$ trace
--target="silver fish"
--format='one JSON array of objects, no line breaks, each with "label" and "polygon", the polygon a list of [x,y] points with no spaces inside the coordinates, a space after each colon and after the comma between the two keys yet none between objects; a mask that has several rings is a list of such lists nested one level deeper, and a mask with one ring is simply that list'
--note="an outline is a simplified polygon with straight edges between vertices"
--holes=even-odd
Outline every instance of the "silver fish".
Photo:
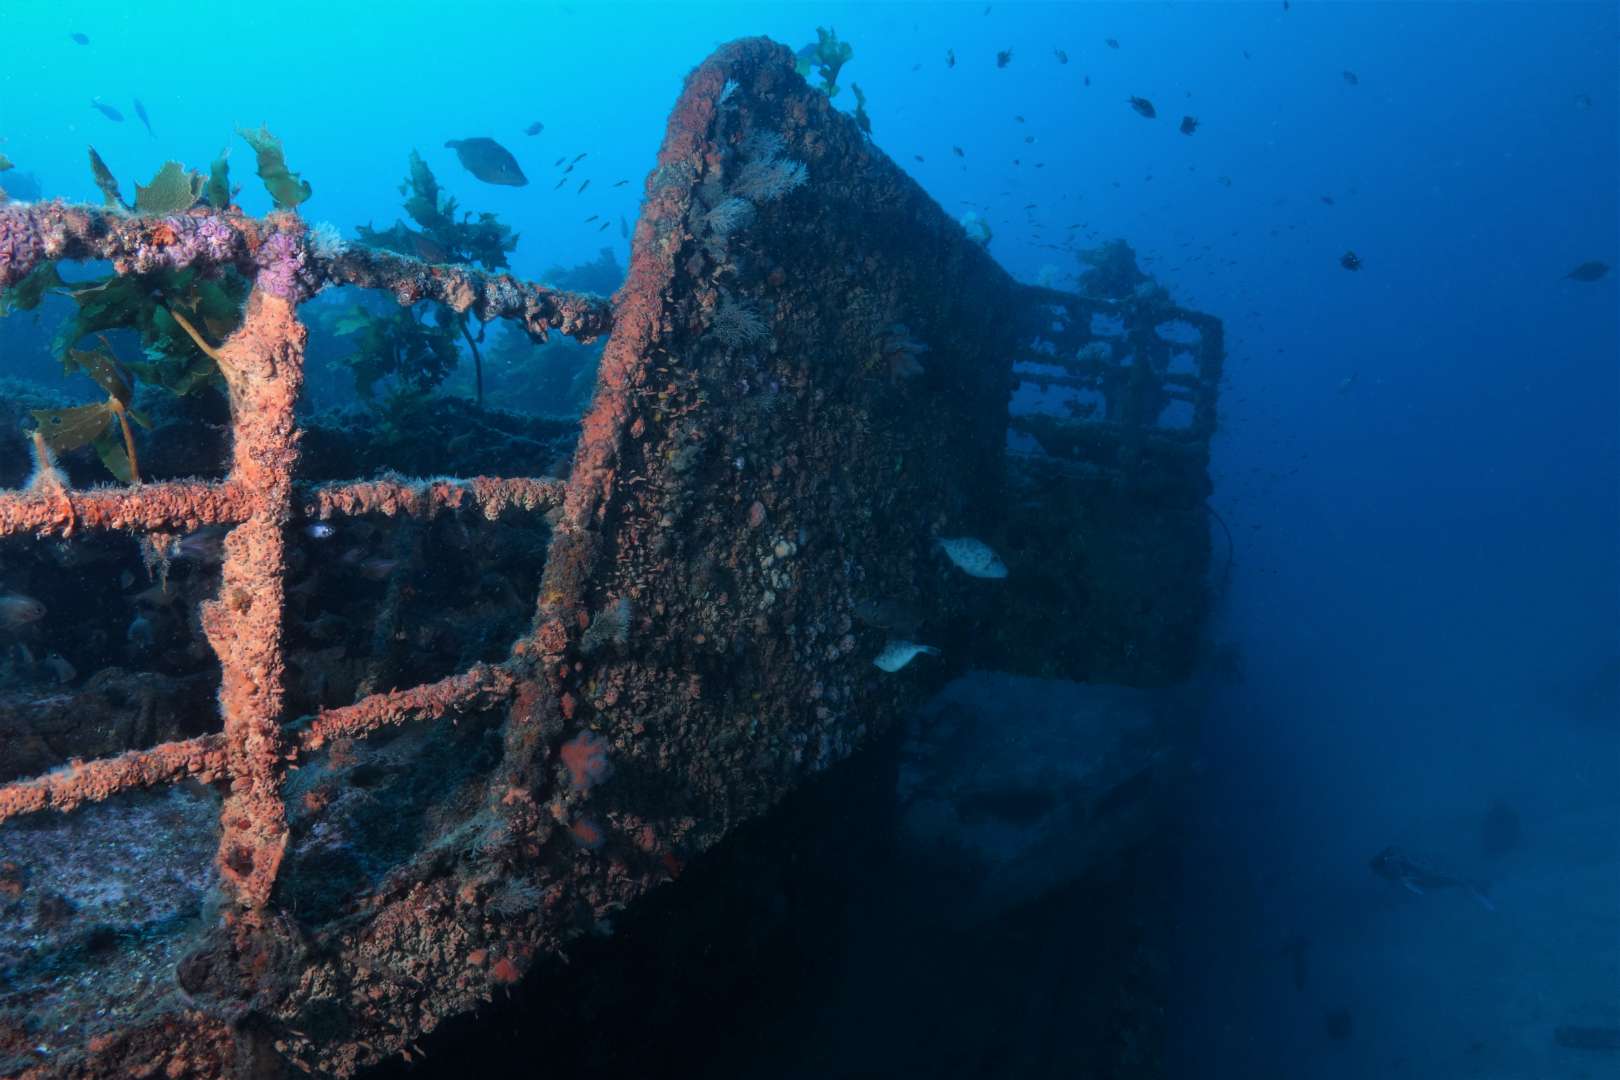
[{"label": "silver fish", "polygon": [[907,641],[896,640],[888,642],[873,662],[875,666],[886,672],[893,673],[899,671],[918,655],[940,655],[940,650],[934,647]]},{"label": "silver fish", "polygon": [[948,538],[940,537],[936,542],[954,565],[970,576],[987,579],[1000,579],[1008,577],[1008,569],[992,549],[981,541],[970,537]]},{"label": "silver fish", "polygon": [[46,613],[46,607],[36,599],[20,594],[0,593],[0,630],[16,630],[42,619]]},{"label": "silver fish", "polygon": [[1370,868],[1375,875],[1399,884],[1414,894],[1423,895],[1430,889],[1458,887],[1465,889],[1487,910],[1494,911],[1494,906],[1487,895],[1489,883],[1471,880],[1449,872],[1430,859],[1409,854],[1392,845],[1378,853],[1370,862]]}]

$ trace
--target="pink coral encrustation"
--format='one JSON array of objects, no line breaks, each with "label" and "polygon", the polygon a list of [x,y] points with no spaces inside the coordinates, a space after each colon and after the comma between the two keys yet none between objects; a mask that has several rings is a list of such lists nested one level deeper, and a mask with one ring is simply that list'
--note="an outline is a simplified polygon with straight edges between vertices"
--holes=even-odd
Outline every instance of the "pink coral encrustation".
[{"label": "pink coral encrustation", "polygon": [[320,283],[319,273],[310,264],[301,236],[285,231],[276,231],[261,244],[256,256],[259,271],[255,283],[259,289],[293,303],[298,303],[312,295],[318,290]]},{"label": "pink coral encrustation", "polygon": [[32,217],[21,207],[0,209],[0,289],[7,288],[22,280],[44,259],[46,252],[44,242]]}]

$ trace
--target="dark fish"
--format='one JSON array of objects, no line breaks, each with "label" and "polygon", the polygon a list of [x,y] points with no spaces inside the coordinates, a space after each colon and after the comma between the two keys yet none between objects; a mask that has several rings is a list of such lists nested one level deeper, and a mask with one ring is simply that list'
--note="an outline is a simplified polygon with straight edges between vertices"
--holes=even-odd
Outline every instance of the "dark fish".
[{"label": "dark fish", "polygon": [[582,160],[587,156],[588,152],[581,152],[572,159],[574,163],[576,163]]},{"label": "dark fish", "polygon": [[1083,81],[1083,86],[1088,87],[1092,84],[1090,79],[1089,74],[1084,76]]},{"label": "dark fish", "polygon": [[1025,118],[1021,115],[1015,115],[1014,118],[1015,122],[1020,123],[1026,123]]},{"label": "dark fish", "polygon": [[1066,65],[1068,62],[1068,55],[1065,50],[1059,49],[1054,49],[1054,56],[1059,63]]},{"label": "dark fish", "polygon": [[1036,140],[1035,136],[1029,135],[1024,137],[1024,142],[1027,144],[1033,144]]},{"label": "dark fish", "polygon": [[1118,39],[1110,38],[1105,39],[1105,44],[1110,48],[1118,50],[1120,46],[1117,40]]},{"label": "dark fish", "polygon": [[1289,0],[1282,0],[1282,7],[1285,12],[1290,10],[1291,5]]},{"label": "dark fish", "polygon": [[113,122],[123,122],[124,118],[121,112],[114,108],[101,102],[98,98],[92,98],[92,107]]},{"label": "dark fish", "polygon": [[90,44],[90,40],[87,35],[80,33],[71,33],[69,36],[72,41],[82,46],[86,46]]},{"label": "dark fish", "polygon": [[1224,186],[1228,187],[1232,187],[1232,179],[1228,176],[1223,175],[1223,176],[1218,177],[1218,181]]},{"label": "dark fish", "polygon": [[1242,50],[1242,54],[1245,60],[1250,60],[1251,56],[1248,49]]},{"label": "dark fish", "polygon": [[616,188],[624,186],[629,183],[628,179],[621,179],[613,184],[612,187]]},{"label": "dark fish", "polygon": [[1354,72],[1347,69],[1342,72],[1342,77],[1347,84],[1354,86],[1359,84],[1359,76]]},{"label": "dark fish", "polygon": [[462,140],[448,140],[444,146],[455,150],[462,165],[478,179],[491,184],[510,186],[523,186],[527,184],[527,180],[514,156],[496,141],[487,137],[475,137]]},{"label": "dark fish", "polygon": [[598,232],[604,231],[612,225],[611,221],[604,220],[599,228]]},{"label": "dark fish", "polygon": [[1587,93],[1578,93],[1574,99],[1574,104],[1577,109],[1583,111],[1590,110],[1592,106],[1592,99]]},{"label": "dark fish", "polygon": [[135,113],[148,131],[151,136],[155,137],[148,115],[141,101],[137,97],[134,101]]},{"label": "dark fish", "polygon": [[566,155],[558,158],[554,163],[554,167],[561,166],[566,159]]},{"label": "dark fish", "polygon": [[916,63],[912,65],[911,71],[914,72],[920,71],[922,67],[922,63]]},{"label": "dark fish", "polygon": [[626,219],[621,215],[619,219],[619,222],[621,237],[628,239],[630,234],[629,228]]},{"label": "dark fish", "polygon": [[1193,134],[1197,129],[1199,125],[1198,118],[1189,115],[1183,117],[1179,129],[1182,134],[1187,135]]},{"label": "dark fish", "polygon": [[1606,276],[1610,269],[1609,265],[1603,262],[1594,260],[1583,263],[1571,270],[1564,278],[1582,282],[1595,282]]},{"label": "dark fish", "polygon": [[528,136],[534,136],[540,134],[544,129],[544,123],[537,121],[532,123],[524,130],[524,134]]},{"label": "dark fish", "polygon": [[[1341,1008],[1324,1014],[1324,1028],[1329,1037],[1336,1041],[1345,1041],[1349,1039],[1353,1031],[1352,1015],[1348,1009]],[[1284,10],[1288,9],[1288,0],[1284,0]]]},{"label": "dark fish", "polygon": [[1281,954],[1292,958],[1293,981],[1297,992],[1305,989],[1308,976],[1308,957],[1309,939],[1301,935],[1293,935],[1284,946]]},{"label": "dark fish", "polygon": [[996,55],[996,64],[998,68],[1005,68],[1011,60],[1012,54],[1011,49],[998,51]]},{"label": "dark fish", "polygon": [[947,49],[946,62],[948,68],[955,68],[956,60],[954,49]]},{"label": "dark fish", "polygon": [[591,182],[589,177],[582,182],[577,191],[576,194],[583,193]]},{"label": "dark fish", "polygon": [[1391,845],[1374,856],[1369,865],[1375,875],[1397,883],[1417,895],[1424,895],[1428,889],[1459,887],[1468,890],[1486,910],[1496,910],[1487,895],[1489,887],[1488,883],[1466,879],[1443,869],[1430,860],[1411,855]]},{"label": "dark fish", "polygon": [[1339,260],[1340,264],[1346,269],[1352,271],[1359,271],[1362,267],[1362,262],[1358,255],[1352,250],[1344,253]]},{"label": "dark fish", "polygon": [[565,174],[557,183],[554,187],[554,190],[558,190],[569,180]]},{"label": "dark fish", "polygon": [[1332,206],[1335,205],[1335,199],[1330,195],[1320,195],[1320,201],[1326,205]]},{"label": "dark fish", "polygon": [[1156,110],[1149,99],[1133,96],[1128,99],[1132,109],[1145,118],[1156,118]]},{"label": "dark fish", "polygon": [[959,157],[965,157],[965,153],[961,147],[952,145],[952,152]]},{"label": "dark fish", "polygon": [[917,154],[913,155],[915,161],[921,163],[925,161],[924,155]]},{"label": "dark fish", "polygon": [[584,223],[589,223],[598,219],[600,215],[596,214],[592,214],[584,220]]}]

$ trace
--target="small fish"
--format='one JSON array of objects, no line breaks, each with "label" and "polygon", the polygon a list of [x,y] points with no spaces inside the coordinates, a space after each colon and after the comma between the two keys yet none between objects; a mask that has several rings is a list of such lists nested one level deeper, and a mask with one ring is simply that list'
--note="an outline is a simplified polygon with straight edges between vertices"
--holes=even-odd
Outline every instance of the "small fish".
[{"label": "small fish", "polygon": [[886,672],[893,673],[899,671],[918,655],[940,655],[940,650],[934,647],[907,641],[889,641],[873,661],[873,665]]},{"label": "small fish", "polygon": [[115,108],[104,103],[98,98],[93,98],[91,103],[94,108],[111,121],[116,122],[123,122],[124,118],[121,112]]},{"label": "small fish", "polygon": [[598,230],[599,232],[604,231],[610,227],[612,223],[610,220],[604,220],[601,224]]},{"label": "small fish", "polygon": [[1156,118],[1156,111],[1152,103],[1148,99],[1132,96],[1128,100],[1131,107],[1141,116],[1151,119]]},{"label": "small fish", "polygon": [[40,662],[40,666],[49,671],[59,685],[66,685],[74,681],[77,676],[77,671],[69,662],[58,653],[52,652]]},{"label": "small fish", "polygon": [[582,182],[577,191],[576,194],[582,194],[584,190],[588,187],[591,181],[589,177]]},{"label": "small fish", "polygon": [[1336,205],[1334,198],[1330,195],[1325,194],[1320,197],[1320,201],[1324,204],[1330,206]]},{"label": "small fish", "polygon": [[1338,384],[1337,391],[1341,396],[1346,393],[1357,383],[1359,376],[1359,372],[1353,372]]},{"label": "small fish", "polygon": [[361,561],[358,565],[359,573],[367,579],[373,581],[382,581],[392,574],[400,565],[400,560],[384,558],[371,558]]},{"label": "small fish", "polygon": [[1091,85],[1091,80],[1088,73],[1083,79],[1083,86],[1089,88]]},{"label": "small fish", "polygon": [[1183,117],[1179,127],[1180,133],[1191,136],[1199,126],[1199,120],[1195,117],[1188,115]]},{"label": "small fish", "polygon": [[1006,67],[1012,58],[1012,51],[1008,49],[999,51],[996,53],[996,65],[998,69]]},{"label": "small fish", "polygon": [[567,177],[566,175],[557,181],[559,182],[554,187],[554,191],[559,189],[567,183]]},{"label": "small fish", "polygon": [[322,541],[330,539],[336,535],[336,529],[327,522],[316,521],[306,526],[304,530],[305,535],[311,539]]},{"label": "small fish", "polygon": [[622,214],[619,219],[620,232],[622,238],[628,239],[630,235],[630,231],[625,217]]},{"label": "small fish", "polygon": [[937,544],[956,567],[972,577],[988,579],[1002,579],[1008,576],[1008,568],[990,547],[979,540],[969,537],[947,538],[936,538]]},{"label": "small fish", "polygon": [[1105,39],[1105,43],[1109,48],[1118,50],[1120,46],[1117,40],[1118,39],[1110,38]]},{"label": "small fish", "polygon": [[1282,0],[1282,8],[1284,12],[1289,11],[1291,6],[1290,0]]},{"label": "small fish", "polygon": [[1587,93],[1578,93],[1573,99],[1575,107],[1579,110],[1584,111],[1590,110],[1592,106],[1592,99]]},{"label": "small fish", "polygon": [[629,179],[622,179],[615,182],[612,186],[614,188],[622,187],[629,183]]},{"label": "small fish", "polygon": [[1463,878],[1439,867],[1434,861],[1404,852],[1391,845],[1375,856],[1368,864],[1375,875],[1399,884],[1414,894],[1424,895],[1428,889],[1460,887],[1470,892],[1478,902],[1488,910],[1496,910],[1487,895],[1489,883]]},{"label": "small fish", "polygon": [[574,164],[582,160],[587,156],[588,152],[581,152],[572,159]]},{"label": "small fish", "polygon": [[206,564],[221,562],[224,556],[224,540],[230,529],[224,526],[212,526],[199,529],[174,540],[167,555],[172,559],[191,560]]},{"label": "small fish", "polygon": [[91,43],[88,36],[82,33],[74,33],[69,34],[70,39],[80,46],[87,46]]},{"label": "small fish", "polygon": [[560,166],[564,163],[566,159],[566,155],[558,157],[554,163],[554,167]]},{"label": "small fish", "polygon": [[1242,52],[1243,57],[1246,61],[1252,59],[1250,52],[1246,49],[1243,49]]},{"label": "small fish", "polygon": [[956,64],[956,57],[953,49],[947,49],[946,58],[946,62],[947,68],[953,68]]},{"label": "small fish", "polygon": [[14,631],[42,619],[45,615],[47,610],[43,604],[34,598],[14,593],[0,593],[0,630]]},{"label": "small fish", "polygon": [[1359,77],[1355,72],[1348,70],[1343,70],[1341,74],[1344,81],[1349,85],[1354,86],[1359,85]]},{"label": "small fish", "polygon": [[137,651],[144,651],[151,648],[155,643],[156,632],[152,621],[142,614],[137,614],[132,620],[126,629],[126,641]]},{"label": "small fish", "polygon": [[920,163],[924,163],[925,159],[923,155],[917,154],[913,154],[914,160]]},{"label": "small fish", "polygon": [[526,136],[534,136],[540,134],[544,129],[544,124],[539,121],[535,121],[523,130]]},{"label": "small fish", "polygon": [[1066,65],[1068,62],[1068,55],[1064,49],[1053,49],[1054,56],[1059,64]]},{"label": "small fish", "polygon": [[1362,261],[1359,257],[1353,250],[1348,250],[1339,259],[1341,266],[1347,270],[1354,271],[1359,271],[1362,267]]},{"label": "small fish", "polygon": [[1223,175],[1218,177],[1218,182],[1227,187],[1231,187],[1233,183],[1232,178],[1228,176]]},{"label": "small fish", "polygon": [[1593,260],[1580,264],[1565,275],[1566,279],[1582,282],[1595,282],[1606,276],[1610,269],[1609,265],[1600,261]]},{"label": "small fish", "polygon": [[598,219],[600,215],[596,214],[592,214],[584,220],[584,223],[589,223]]},{"label": "small fish", "polygon": [[965,153],[961,147],[952,145],[952,151],[957,157],[965,158]]},{"label": "small fish", "polygon": [[455,151],[461,164],[478,179],[491,184],[507,186],[524,186],[528,182],[514,156],[494,139],[486,137],[445,141],[444,146]]},{"label": "small fish", "polygon": [[1015,114],[1014,118],[1015,122],[1022,124],[1026,122],[1025,118],[1024,116]]}]

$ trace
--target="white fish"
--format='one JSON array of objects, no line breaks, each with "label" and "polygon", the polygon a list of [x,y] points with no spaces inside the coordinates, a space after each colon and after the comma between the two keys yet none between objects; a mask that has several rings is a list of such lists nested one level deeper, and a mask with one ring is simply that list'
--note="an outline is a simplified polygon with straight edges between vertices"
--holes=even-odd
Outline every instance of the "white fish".
[{"label": "white fish", "polygon": [[895,640],[887,643],[882,651],[873,661],[874,665],[884,671],[892,673],[900,670],[919,654],[940,655],[940,650],[934,647],[907,641]]},{"label": "white fish", "polygon": [[948,538],[941,537],[936,541],[954,565],[970,576],[988,579],[1001,579],[1008,577],[1008,569],[992,549],[981,541],[970,537]]}]

